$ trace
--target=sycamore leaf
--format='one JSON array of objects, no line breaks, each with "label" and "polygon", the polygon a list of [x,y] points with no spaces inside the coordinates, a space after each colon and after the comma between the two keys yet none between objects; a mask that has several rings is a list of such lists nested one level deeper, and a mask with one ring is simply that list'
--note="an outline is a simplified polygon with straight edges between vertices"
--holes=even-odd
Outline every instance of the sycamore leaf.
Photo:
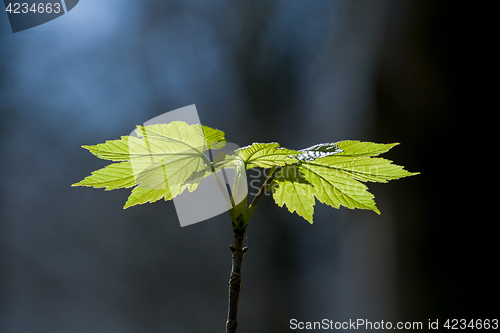
[{"label": "sycamore leaf", "polygon": [[336,142],[335,145],[340,151],[337,155],[346,156],[376,156],[380,154],[384,153],[400,143],[385,144],[381,144],[369,142],[354,141],[350,140],[346,140],[344,141]]},{"label": "sycamore leaf", "polygon": [[294,165],[290,166],[286,166],[275,172],[274,177],[270,185],[274,200],[282,208],[284,204],[291,213],[295,212],[311,223],[313,219],[314,207],[315,202],[314,193],[314,189],[311,183],[306,180],[300,168]]},{"label": "sycamore leaf", "polygon": [[380,211],[376,208],[372,193],[367,191],[367,186],[349,176],[344,170],[331,168],[320,163],[324,161],[318,161],[318,163],[303,163],[300,168],[303,173],[305,178],[311,183],[314,188],[313,195],[321,202],[336,208],[343,206],[352,209],[356,208],[363,209],[369,209],[374,211],[380,215]]},{"label": "sycamore leaf", "polygon": [[[314,204],[314,198],[325,204],[338,208],[342,206],[352,209],[356,208],[372,210],[378,214],[380,213],[373,200],[374,196],[368,190],[367,186],[360,182],[379,182],[384,183],[388,181],[417,174],[404,170],[402,166],[395,165],[389,160],[373,157],[385,152],[398,144],[378,144],[369,142],[349,141],[343,141],[335,143],[318,145],[299,151],[297,168],[305,181],[298,182],[297,178],[276,176],[273,182],[273,196],[276,203],[280,206],[286,205],[289,211],[296,212],[312,224],[312,208]],[[295,183],[301,183],[295,187],[290,185]],[[286,184],[288,190],[283,189]]]},{"label": "sycamore leaf", "polygon": [[147,202],[153,202],[163,198],[168,201],[183,192],[186,188],[193,192],[199,184],[199,180],[193,179],[191,175],[196,174],[211,172],[210,162],[204,154],[207,149],[216,147],[220,148],[225,144],[224,132],[198,124],[192,125],[177,121],[167,124],[161,124],[146,126],[139,126],[136,130],[138,137],[130,136],[124,136],[119,140],[111,140],[104,143],[92,146],[83,146],[96,156],[103,159],[120,162],[96,171],[80,182],[72,185],[111,189],[135,187],[132,191],[124,208]]},{"label": "sycamore leaf", "polygon": [[131,163],[128,161],[124,162],[111,164],[104,168],[97,170],[80,182],[72,185],[73,186],[87,186],[97,188],[104,188],[107,190],[111,190],[121,188],[129,188],[136,185],[135,177],[133,172]]},{"label": "sycamore leaf", "polygon": [[226,141],[224,132],[219,130],[208,127],[208,126],[203,125],[201,126],[202,128],[204,137],[207,144],[208,149],[213,149],[215,150],[223,148]]},{"label": "sycamore leaf", "polygon": [[[87,186],[109,190],[134,187],[124,208],[161,199],[170,200],[187,189],[191,192],[196,190],[202,179],[229,167],[235,170],[232,198],[226,198],[229,210],[232,206],[233,218],[246,212],[247,193],[246,170],[257,167],[264,168],[272,168],[271,176],[266,182],[271,188],[275,202],[282,208],[284,204],[290,212],[294,212],[311,223],[313,222],[314,205],[316,200],[336,208],[342,206],[352,209],[368,209],[380,214],[374,202],[374,197],[363,182],[384,182],[418,174],[409,172],[387,160],[376,156],[386,152],[399,143],[381,144],[348,140],[332,143],[320,144],[297,151],[283,148],[277,143],[255,143],[232,152],[220,152],[211,162],[205,155],[206,150],[221,150],[226,142],[222,131],[198,124],[192,125],[183,122],[175,121],[171,123],[137,127],[136,132],[137,136],[124,136],[119,139],[91,146],[82,146],[100,158],[117,162],[94,172],[83,180],[71,186]],[[225,190],[221,180],[216,176],[221,191]],[[256,208],[252,205],[251,213]]]},{"label": "sycamore leaf", "polygon": [[247,170],[255,167],[268,168],[276,166],[283,166],[289,164],[296,164],[298,160],[294,157],[298,155],[297,151],[281,148],[278,143],[255,143],[253,144],[239,149],[234,153],[245,165]]}]

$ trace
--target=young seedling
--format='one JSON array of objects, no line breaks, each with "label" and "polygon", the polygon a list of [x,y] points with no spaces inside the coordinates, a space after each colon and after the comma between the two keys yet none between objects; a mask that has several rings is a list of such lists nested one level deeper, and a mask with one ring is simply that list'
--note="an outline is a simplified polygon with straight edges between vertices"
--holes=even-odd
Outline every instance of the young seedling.
[{"label": "young seedling", "polygon": [[[241,270],[243,257],[248,248],[243,248],[243,237],[258,203],[265,193],[271,193],[275,201],[281,208],[284,204],[291,213],[295,212],[309,222],[313,222],[314,205],[316,200],[335,208],[342,206],[352,209],[368,209],[380,214],[371,194],[362,182],[384,182],[418,174],[409,172],[389,160],[375,157],[386,152],[399,143],[385,144],[355,141],[343,141],[316,145],[306,149],[296,150],[282,148],[278,143],[257,143],[229,152],[221,152],[210,160],[204,152],[223,149],[226,142],[224,132],[200,124],[190,125],[184,122],[175,121],[168,124],[137,126],[136,136],[123,136],[118,140],[112,140],[92,146],[82,146],[100,158],[115,162],[99,170],[72,186],[85,186],[109,190],[134,187],[123,209],[133,206],[162,199],[171,200],[186,190],[193,193],[205,177],[214,177],[227,205],[234,233],[234,245],[229,246],[232,252],[232,269],[229,282],[229,305],[226,327],[226,333],[236,333],[239,292],[241,288]],[[245,171],[253,168],[267,169],[267,177],[259,191],[247,207],[247,192],[242,190],[241,181],[246,181]],[[218,172],[233,168],[235,176],[233,188],[228,191]]]}]

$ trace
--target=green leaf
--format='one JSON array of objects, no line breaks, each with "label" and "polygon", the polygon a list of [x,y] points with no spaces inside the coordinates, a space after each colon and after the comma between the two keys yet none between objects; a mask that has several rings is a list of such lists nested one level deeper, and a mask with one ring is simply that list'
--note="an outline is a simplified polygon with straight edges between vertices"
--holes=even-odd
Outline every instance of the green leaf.
[{"label": "green leaf", "polygon": [[282,208],[284,204],[291,213],[295,212],[311,223],[313,222],[313,217],[315,200],[314,195],[314,186],[305,179],[301,169],[296,166],[285,166],[276,172],[270,185],[275,202]]},{"label": "green leaf", "polygon": [[[297,177],[293,178],[287,177],[276,177],[273,181],[277,186],[273,195],[276,203],[280,206],[286,205],[290,212],[295,212],[312,223],[312,207],[314,203],[313,198],[317,199],[321,202],[336,208],[342,206],[352,209],[356,208],[372,210],[378,214],[380,213],[373,200],[374,196],[368,190],[367,186],[360,182],[379,182],[384,183],[388,181],[417,174],[404,170],[402,166],[394,165],[390,160],[373,157],[385,152],[398,144],[378,144],[369,142],[349,141],[343,141],[335,143],[318,145],[299,151],[297,167],[304,180],[299,182]],[[282,185],[287,185],[289,190],[285,192]]]},{"label": "green leaf", "polygon": [[120,162],[96,171],[80,182],[72,185],[111,189],[135,187],[123,208],[147,202],[153,202],[162,198],[169,200],[180,194],[186,189],[193,192],[199,184],[200,179],[193,179],[193,174],[203,174],[212,172],[210,162],[203,153],[208,149],[217,147],[221,149],[225,142],[224,132],[198,124],[192,125],[177,121],[166,124],[161,124],[146,126],[139,126],[136,130],[138,137],[130,136],[124,136],[119,140],[111,140],[104,143],[92,146],[83,146],[96,156],[103,159]]},{"label": "green leaf", "polygon": [[225,191],[224,185],[214,171],[218,172],[225,168],[235,168],[235,178],[232,198],[225,198],[233,223],[242,216],[250,217],[264,192],[259,192],[248,211],[245,170],[257,167],[272,169],[266,182],[272,189],[274,201],[282,208],[284,204],[290,212],[295,212],[311,223],[313,222],[314,205],[316,200],[336,208],[342,206],[352,209],[369,209],[381,214],[374,202],[374,197],[363,182],[376,182],[385,183],[391,180],[418,174],[409,172],[387,160],[376,156],[389,150],[399,143],[385,144],[347,140],[333,143],[318,144],[298,151],[283,148],[277,143],[257,143],[238,149],[232,153],[220,152],[211,163],[204,153],[209,149],[218,150],[224,147],[226,140],[222,131],[198,124],[191,125],[177,121],[171,123],[137,127],[136,136],[124,136],[119,139],[92,146],[82,146],[100,158],[117,162],[95,172],[74,186],[89,186],[108,190],[134,187],[124,208],[161,199],[170,200],[186,190],[195,191],[202,179],[213,174],[221,190]]},{"label": "green leaf", "polygon": [[380,215],[380,212],[375,205],[372,194],[368,191],[366,186],[350,177],[348,173],[341,169],[336,169],[320,164],[322,161],[318,163],[305,163],[300,166],[301,171],[304,173],[304,177],[313,185],[314,189],[313,194],[319,201],[335,208],[342,206],[352,209],[356,208],[363,209],[369,209],[374,211]]},{"label": "green leaf", "polygon": [[380,154],[384,153],[400,143],[381,144],[370,142],[366,142],[346,140],[334,143],[340,151],[337,155],[344,156],[376,156]]},{"label": "green leaf", "polygon": [[73,186],[87,186],[97,188],[104,188],[107,190],[111,190],[121,188],[129,188],[136,185],[135,177],[133,172],[131,163],[128,161],[124,162],[111,164],[101,169],[97,170],[80,182],[72,185]]},{"label": "green leaf", "polygon": [[208,127],[209,126],[202,125],[203,133],[204,137],[209,149],[215,149],[215,150],[223,148],[226,141],[224,132],[219,130]]},{"label": "green leaf", "polygon": [[373,158],[366,156],[355,157],[353,156],[327,156],[329,157],[320,158],[313,161],[302,163],[303,168],[322,168],[320,172],[327,173],[332,173],[336,172],[340,175],[365,182],[375,182],[386,183],[390,180],[394,180],[416,174],[404,170],[402,166],[392,164],[392,161],[381,158]]},{"label": "green leaf", "polygon": [[281,148],[278,143],[254,143],[252,145],[238,149],[235,153],[244,163],[247,170],[255,167],[268,168],[276,166],[283,166],[289,164],[293,164],[297,163],[297,159],[294,157],[298,155],[297,151]]}]

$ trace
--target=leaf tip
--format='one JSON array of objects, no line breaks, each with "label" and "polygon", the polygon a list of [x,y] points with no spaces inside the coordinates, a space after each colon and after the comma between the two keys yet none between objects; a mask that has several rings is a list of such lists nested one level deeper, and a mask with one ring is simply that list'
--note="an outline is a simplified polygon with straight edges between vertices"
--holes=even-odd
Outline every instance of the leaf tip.
[{"label": "leaf tip", "polygon": [[392,143],[386,144],[386,147],[388,147],[387,151],[395,147],[396,146],[400,145],[400,143],[398,142],[394,142]]}]

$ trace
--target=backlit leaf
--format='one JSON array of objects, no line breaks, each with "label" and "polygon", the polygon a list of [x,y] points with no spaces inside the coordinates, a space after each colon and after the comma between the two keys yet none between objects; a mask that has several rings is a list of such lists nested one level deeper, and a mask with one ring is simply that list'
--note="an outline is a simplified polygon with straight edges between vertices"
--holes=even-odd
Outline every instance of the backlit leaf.
[{"label": "backlit leaf", "polygon": [[88,186],[100,188],[105,187],[107,190],[135,186],[124,208],[147,202],[153,202],[162,198],[169,200],[183,192],[186,188],[190,191],[194,191],[199,184],[199,179],[193,179],[192,175],[198,173],[211,173],[210,162],[204,154],[207,149],[217,147],[221,148],[225,142],[224,133],[220,131],[199,124],[193,125],[177,121],[167,124],[161,124],[146,126],[138,126],[136,132],[138,137],[130,136],[124,136],[119,140],[111,140],[97,145],[84,147],[99,158],[115,161],[122,161],[94,172],[79,183],[73,184],[73,186]]},{"label": "backlit leaf", "polygon": [[[349,141],[343,141],[330,144],[321,144],[299,151],[297,168],[305,181],[298,182],[299,178],[290,178],[290,176],[283,178],[275,177],[273,184],[279,185],[274,189],[278,191],[273,194],[276,203],[280,206],[286,205],[290,212],[295,212],[312,223],[312,208],[314,204],[313,197],[321,202],[336,208],[342,206],[352,209],[356,208],[372,210],[378,214],[380,213],[373,200],[374,196],[368,190],[367,186],[360,182],[379,182],[384,183],[388,181],[417,174],[406,171],[402,166],[394,165],[390,160],[372,157],[386,152],[397,144],[378,144],[369,142]],[[290,187],[287,192],[281,187],[286,184]],[[296,183],[301,184],[296,186],[289,186]],[[289,166],[282,169],[290,169]]]},{"label": "backlit leaf", "polygon": [[304,177],[300,168],[296,166],[286,166],[275,172],[273,180],[270,184],[270,186],[275,201],[281,208],[284,204],[291,213],[295,212],[311,223],[313,220],[314,206],[315,202],[314,193],[314,187]]},{"label": "backlit leaf", "polygon": [[255,167],[268,168],[276,166],[283,166],[289,164],[294,164],[298,161],[293,157],[298,155],[297,151],[281,148],[278,143],[253,143],[255,144],[238,149],[235,153],[245,164],[247,170]]}]

